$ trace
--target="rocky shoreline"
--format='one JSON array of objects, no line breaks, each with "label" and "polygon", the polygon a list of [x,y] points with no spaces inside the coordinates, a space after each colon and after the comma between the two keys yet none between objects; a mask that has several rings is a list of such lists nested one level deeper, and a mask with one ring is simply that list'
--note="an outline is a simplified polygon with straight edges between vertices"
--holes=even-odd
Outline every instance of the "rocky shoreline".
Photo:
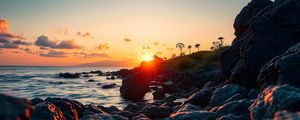
[{"label": "rocky shoreline", "polygon": [[[123,98],[137,102],[128,105],[122,109],[114,106],[106,107],[93,104],[84,105],[78,101],[65,98],[50,98],[44,99],[36,98],[31,100],[0,94],[0,118],[4,120],[28,119],[39,120],[145,120],[242,120],[253,120],[270,119],[281,120],[285,119],[296,120],[300,120],[300,21],[300,0],[277,0],[273,2],[269,0],[252,0],[240,13],[235,20],[234,26],[236,38],[233,42],[231,47],[226,50],[221,54],[220,67],[213,67],[200,69],[184,72],[177,72],[161,69],[165,61],[157,57],[151,62],[156,63],[149,68],[149,63],[143,63],[140,67],[129,70],[123,69],[119,71],[104,73],[97,71],[73,74],[69,73],[62,73],[58,76],[68,78],[87,77],[91,74],[103,75],[109,77],[106,79],[123,78],[120,94]],[[140,101],[148,91],[152,91],[154,102],[148,103]]]}]

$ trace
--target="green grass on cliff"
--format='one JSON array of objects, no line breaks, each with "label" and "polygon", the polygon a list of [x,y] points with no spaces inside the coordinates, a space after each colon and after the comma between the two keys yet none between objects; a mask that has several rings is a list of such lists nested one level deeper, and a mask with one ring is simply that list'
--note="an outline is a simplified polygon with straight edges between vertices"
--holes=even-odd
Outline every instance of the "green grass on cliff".
[{"label": "green grass on cliff", "polygon": [[164,71],[172,71],[181,72],[193,70],[197,69],[201,69],[214,68],[219,67],[220,63],[220,56],[222,52],[228,48],[229,47],[224,47],[214,51],[201,51],[193,53],[189,55],[182,56],[167,60],[163,66],[162,69]]}]

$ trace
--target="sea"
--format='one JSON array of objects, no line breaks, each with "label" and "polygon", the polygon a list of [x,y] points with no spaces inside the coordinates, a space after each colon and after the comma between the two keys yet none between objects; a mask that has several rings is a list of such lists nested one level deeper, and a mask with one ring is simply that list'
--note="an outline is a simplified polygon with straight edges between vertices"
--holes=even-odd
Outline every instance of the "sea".
[{"label": "sea", "polygon": [[[96,104],[106,106],[115,106],[120,108],[124,108],[127,104],[132,103],[132,101],[124,100],[120,95],[119,89],[122,83],[122,79],[107,80],[105,76],[98,76],[94,74],[92,77],[86,78],[82,77],[74,79],[59,78],[57,74],[68,72],[72,73],[81,72],[86,72],[98,70],[105,72],[111,71],[115,71],[121,69],[120,67],[59,67],[37,66],[0,66],[0,93],[2,93],[18,97],[31,99],[36,98],[40,98],[44,99],[48,97],[60,97],[72,99],[76,100],[84,104]],[[116,87],[108,89],[102,89],[101,86],[107,84],[111,84],[116,83]],[[144,101],[150,102],[152,98],[151,94],[146,94]],[[96,80],[94,82],[86,82],[90,79]],[[102,85],[96,85],[99,83]]]}]

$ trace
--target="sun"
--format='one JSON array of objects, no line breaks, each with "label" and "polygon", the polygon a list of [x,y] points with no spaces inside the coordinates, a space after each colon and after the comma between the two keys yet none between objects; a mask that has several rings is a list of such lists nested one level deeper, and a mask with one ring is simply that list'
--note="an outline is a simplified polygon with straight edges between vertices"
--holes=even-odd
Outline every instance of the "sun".
[{"label": "sun", "polygon": [[148,54],[144,56],[143,60],[146,61],[152,61],[153,60],[153,56],[149,54]]}]

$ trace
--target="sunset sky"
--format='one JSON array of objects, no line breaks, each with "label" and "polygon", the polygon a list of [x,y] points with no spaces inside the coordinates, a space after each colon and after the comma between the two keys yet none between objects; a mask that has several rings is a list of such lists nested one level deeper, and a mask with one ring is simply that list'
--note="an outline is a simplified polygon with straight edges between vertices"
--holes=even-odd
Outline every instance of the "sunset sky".
[{"label": "sunset sky", "polygon": [[[233,25],[234,19],[239,12],[250,0],[1,0],[0,5],[0,65],[24,65],[47,66],[68,66],[94,62],[101,62],[110,65],[135,66],[148,57],[157,54],[158,56],[170,58],[174,54],[179,54],[179,49],[176,49],[176,43],[181,42],[187,45],[201,44],[200,50],[209,50],[211,43],[221,36],[225,38],[225,43],[229,45],[234,37],[233,32],[234,32]],[[198,51],[194,47],[192,51]],[[187,49],[183,50],[188,53]]]}]

